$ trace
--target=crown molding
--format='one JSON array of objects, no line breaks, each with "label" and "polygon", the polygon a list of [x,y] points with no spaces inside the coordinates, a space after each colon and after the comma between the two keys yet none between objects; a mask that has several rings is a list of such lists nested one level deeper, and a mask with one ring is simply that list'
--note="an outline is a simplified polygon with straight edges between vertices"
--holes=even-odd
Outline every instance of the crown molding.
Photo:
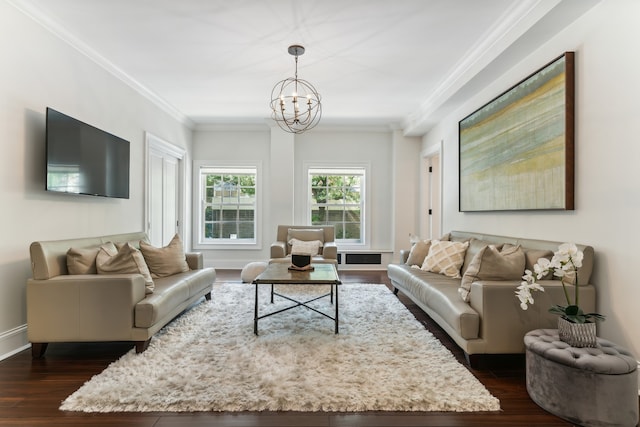
[{"label": "crown molding", "polygon": [[500,19],[472,47],[454,67],[444,80],[431,92],[416,111],[408,115],[404,121],[402,127],[408,135],[419,135],[424,133],[428,130],[427,123],[429,117],[477,74],[494,60],[512,44],[559,4],[561,0],[546,1],[540,0],[524,0],[513,2]]},{"label": "crown molding", "polygon": [[[400,124],[398,119],[385,118],[381,119],[353,119],[349,120],[341,119],[329,119],[323,118],[318,125],[304,133],[339,132],[367,132],[386,133],[395,131],[400,129]],[[280,129],[273,119],[269,118],[258,119],[244,118],[203,118],[194,118],[194,131],[266,131],[272,129]]]},{"label": "crown molding", "polygon": [[145,98],[177,120],[177,121],[191,129],[193,129],[195,125],[193,121],[169,103],[121,69],[107,59],[68,31],[49,17],[40,9],[28,1],[20,0],[5,0],[11,5],[18,10],[67,44],[137,92]]}]

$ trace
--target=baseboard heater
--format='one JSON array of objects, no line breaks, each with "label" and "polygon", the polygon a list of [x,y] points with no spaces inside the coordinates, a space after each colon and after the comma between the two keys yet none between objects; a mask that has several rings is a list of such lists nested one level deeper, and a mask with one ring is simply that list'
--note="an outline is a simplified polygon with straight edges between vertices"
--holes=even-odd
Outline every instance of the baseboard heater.
[{"label": "baseboard heater", "polygon": [[378,253],[345,253],[345,264],[373,264],[378,265],[382,264],[382,254]]}]

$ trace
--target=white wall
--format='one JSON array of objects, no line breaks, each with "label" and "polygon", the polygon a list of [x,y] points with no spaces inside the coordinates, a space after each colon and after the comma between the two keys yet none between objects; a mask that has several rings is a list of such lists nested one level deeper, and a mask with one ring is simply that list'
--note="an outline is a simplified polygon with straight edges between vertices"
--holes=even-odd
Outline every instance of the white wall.
[{"label": "white wall", "polygon": [[[32,241],[80,237],[143,230],[144,202],[144,132],[148,131],[183,148],[190,148],[191,131],[137,92],[6,2],[0,2],[0,25],[3,35],[0,39],[0,147],[2,154],[0,158],[0,228],[0,358],[26,345],[26,325],[25,282],[31,275],[28,247]],[[126,200],[81,196],[69,196],[45,192],[45,112],[47,105],[131,142],[130,199]]]},{"label": "white wall", "polygon": [[[637,267],[640,208],[640,144],[639,95],[640,57],[637,53],[637,42],[640,38],[640,3],[635,0],[610,0],[602,2],[556,37],[529,55],[525,60],[503,76],[496,76],[495,81],[481,93],[466,102],[464,106],[443,120],[423,138],[423,148],[431,147],[444,140],[443,176],[444,231],[455,229],[563,241],[571,241],[592,245],[596,252],[596,263],[592,280],[598,288],[598,311],[608,317],[600,326],[599,335],[626,347],[640,359],[640,323],[636,317],[640,292],[635,271]],[[458,146],[457,129],[458,121],[565,51],[576,51],[576,96],[575,211],[458,213]]]},{"label": "white wall", "polygon": [[392,223],[394,228],[394,262],[400,262],[399,251],[410,248],[410,235],[421,235],[419,220],[419,212],[427,212],[421,209],[420,203],[420,173],[424,163],[420,150],[420,137],[405,137],[400,130],[394,132],[393,145],[393,192],[394,198],[392,203],[393,213]]},{"label": "white wall", "polygon": [[[316,127],[313,131],[299,135],[288,134],[276,128],[270,129],[265,125],[263,130],[233,130],[199,129],[194,132],[193,161],[220,161],[259,160],[263,168],[263,184],[261,248],[249,250],[227,249],[203,250],[207,265],[223,268],[241,268],[248,262],[269,259],[269,245],[275,240],[277,224],[306,224],[306,194],[304,171],[305,165],[319,162],[336,166],[355,163],[367,164],[370,168],[370,175],[367,180],[369,191],[368,241],[365,249],[375,251],[392,251],[394,246],[393,207],[393,175],[395,171],[393,151],[393,132],[374,128],[365,128],[354,130]],[[415,143],[418,150],[420,143]]]}]

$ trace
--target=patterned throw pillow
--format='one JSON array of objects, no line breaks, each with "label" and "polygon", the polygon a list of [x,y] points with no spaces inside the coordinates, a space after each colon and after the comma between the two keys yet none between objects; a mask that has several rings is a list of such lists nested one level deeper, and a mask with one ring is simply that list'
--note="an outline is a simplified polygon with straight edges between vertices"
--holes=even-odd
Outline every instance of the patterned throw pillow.
[{"label": "patterned throw pillow", "polygon": [[113,243],[108,243],[101,246],[96,258],[97,274],[117,274],[134,273],[141,274],[145,279],[146,293],[149,294],[153,292],[155,285],[152,279],[148,268],[141,252],[129,243],[122,245],[118,250]]},{"label": "patterned throw pillow", "polygon": [[464,301],[469,302],[469,295],[472,283],[477,280],[519,280],[524,273],[525,265],[525,255],[520,246],[504,245],[502,250],[494,245],[488,245],[481,249],[474,257],[463,276],[460,287],[458,291]]},{"label": "patterned throw pillow", "polygon": [[465,254],[470,242],[456,242],[433,240],[427,256],[425,259],[421,269],[431,272],[442,274],[452,278],[460,278],[460,269],[464,261]]},{"label": "patterned throw pillow", "polygon": [[172,239],[167,246],[159,248],[152,245],[144,241],[140,241],[140,250],[149,269],[153,278],[165,277],[179,273],[189,271],[189,267],[186,260],[182,242],[179,235],[177,233]]}]

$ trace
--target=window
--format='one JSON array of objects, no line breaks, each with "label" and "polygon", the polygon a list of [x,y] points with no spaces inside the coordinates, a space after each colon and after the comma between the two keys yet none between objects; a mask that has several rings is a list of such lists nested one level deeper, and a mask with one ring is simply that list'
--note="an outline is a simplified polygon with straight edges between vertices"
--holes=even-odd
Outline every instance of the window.
[{"label": "window", "polygon": [[365,168],[309,168],[310,209],[311,225],[335,225],[336,242],[364,244],[364,212]]},{"label": "window", "polygon": [[257,209],[257,183],[258,172],[256,167],[212,167],[200,166],[200,194],[201,202],[199,226],[199,243],[256,243],[257,229],[256,213]]}]

